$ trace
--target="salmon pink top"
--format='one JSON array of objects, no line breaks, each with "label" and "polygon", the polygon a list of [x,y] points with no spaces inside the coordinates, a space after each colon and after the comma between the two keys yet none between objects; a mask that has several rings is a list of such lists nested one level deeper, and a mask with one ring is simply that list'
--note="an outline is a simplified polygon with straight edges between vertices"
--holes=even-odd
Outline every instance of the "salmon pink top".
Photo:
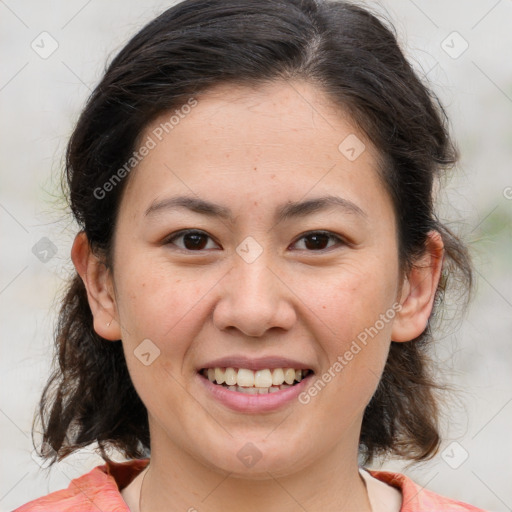
[{"label": "salmon pink top", "polygon": [[[18,508],[13,512],[96,512],[100,510],[104,512],[130,512],[120,493],[149,463],[149,459],[144,459],[118,463],[111,462],[95,468],[81,477],[72,480],[67,489],[54,492],[48,495],[32,501]],[[398,489],[402,496],[402,505],[399,512],[485,512],[485,511],[465,503],[447,498],[423,488],[401,473],[376,470],[367,470],[373,477]]]}]

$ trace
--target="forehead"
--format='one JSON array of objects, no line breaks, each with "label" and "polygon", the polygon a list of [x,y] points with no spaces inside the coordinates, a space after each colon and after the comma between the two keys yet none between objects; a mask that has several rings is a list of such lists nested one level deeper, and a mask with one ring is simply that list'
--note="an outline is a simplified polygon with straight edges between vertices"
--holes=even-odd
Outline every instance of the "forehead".
[{"label": "forehead", "polygon": [[[178,137],[182,136],[189,139],[180,141],[193,144],[194,140],[200,140],[202,145],[210,144],[218,150],[228,146],[237,149],[244,145],[255,153],[259,147],[267,152],[273,147],[284,150],[294,146],[301,138],[308,141],[307,148],[313,150],[317,147],[322,146],[337,150],[341,138],[357,131],[352,121],[343,108],[333,103],[319,87],[303,81],[277,81],[253,86],[247,86],[235,84],[221,84],[209,89],[195,97],[196,105],[189,113],[180,116],[179,123],[170,130],[166,131],[166,135],[172,131]],[[165,132],[166,122],[169,118],[169,113],[165,113],[156,120],[146,132],[163,127]],[[177,115],[183,107],[178,106],[174,111]],[[190,132],[198,128],[202,129],[191,134]],[[359,133],[359,138],[365,137]],[[217,146],[217,141],[223,145]]]},{"label": "forehead", "polygon": [[220,203],[223,198],[239,199],[241,207],[249,197],[269,201],[275,195],[289,194],[291,200],[298,200],[310,193],[342,192],[349,199],[359,190],[364,191],[371,202],[370,184],[376,185],[378,155],[372,144],[356,129],[355,124],[343,109],[330,101],[320,88],[305,82],[288,82],[280,81],[252,87],[229,84],[218,85],[196,96],[190,101],[160,116],[144,130],[139,139],[140,144],[151,139],[154,146],[133,172],[126,194],[136,190],[138,200],[152,201],[168,193],[191,193]]}]

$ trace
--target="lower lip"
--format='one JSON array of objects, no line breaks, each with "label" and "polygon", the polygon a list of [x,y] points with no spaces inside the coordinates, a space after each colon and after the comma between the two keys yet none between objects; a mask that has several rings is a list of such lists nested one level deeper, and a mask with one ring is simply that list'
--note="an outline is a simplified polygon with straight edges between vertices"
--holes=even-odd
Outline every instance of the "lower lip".
[{"label": "lower lip", "polygon": [[200,380],[211,395],[217,400],[226,406],[239,412],[250,413],[258,413],[274,411],[295,400],[301,392],[305,390],[314,374],[311,373],[305,377],[298,383],[288,388],[271,393],[263,394],[247,394],[240,392],[230,390],[224,386],[212,383],[209,379],[202,374],[198,373]]}]

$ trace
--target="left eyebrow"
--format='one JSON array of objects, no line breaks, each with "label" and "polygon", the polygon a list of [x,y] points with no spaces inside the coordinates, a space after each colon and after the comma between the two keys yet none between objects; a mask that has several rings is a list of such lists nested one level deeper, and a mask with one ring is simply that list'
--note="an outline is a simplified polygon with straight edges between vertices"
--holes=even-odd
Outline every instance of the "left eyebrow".
[{"label": "left eyebrow", "polygon": [[340,209],[349,214],[353,214],[367,219],[367,214],[356,204],[346,199],[336,196],[329,195],[304,201],[296,202],[290,202],[280,207],[277,211],[276,218],[278,222],[291,218],[302,217],[314,213],[331,209]]},{"label": "left eyebrow", "polygon": [[[354,203],[346,199],[336,196],[329,195],[304,201],[289,202],[277,208],[275,218],[276,222],[306,216],[310,214],[331,209],[340,209],[348,214],[353,214],[367,219],[367,214],[358,206]],[[173,210],[179,208],[185,208],[200,214],[208,216],[221,218],[232,223],[235,220],[233,214],[229,208],[194,197],[190,196],[176,196],[151,203],[145,212],[145,216],[150,216],[165,210]]]}]

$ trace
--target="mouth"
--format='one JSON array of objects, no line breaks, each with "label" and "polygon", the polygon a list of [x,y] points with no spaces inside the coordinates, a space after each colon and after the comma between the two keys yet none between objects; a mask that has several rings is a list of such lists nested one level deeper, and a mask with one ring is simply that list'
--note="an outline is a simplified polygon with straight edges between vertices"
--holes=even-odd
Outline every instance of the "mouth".
[{"label": "mouth", "polygon": [[314,373],[312,369],[278,368],[254,370],[245,368],[221,367],[215,367],[213,368],[203,368],[198,371],[199,375],[207,379],[213,384],[244,394],[265,394],[274,393],[297,385],[305,378]]}]

